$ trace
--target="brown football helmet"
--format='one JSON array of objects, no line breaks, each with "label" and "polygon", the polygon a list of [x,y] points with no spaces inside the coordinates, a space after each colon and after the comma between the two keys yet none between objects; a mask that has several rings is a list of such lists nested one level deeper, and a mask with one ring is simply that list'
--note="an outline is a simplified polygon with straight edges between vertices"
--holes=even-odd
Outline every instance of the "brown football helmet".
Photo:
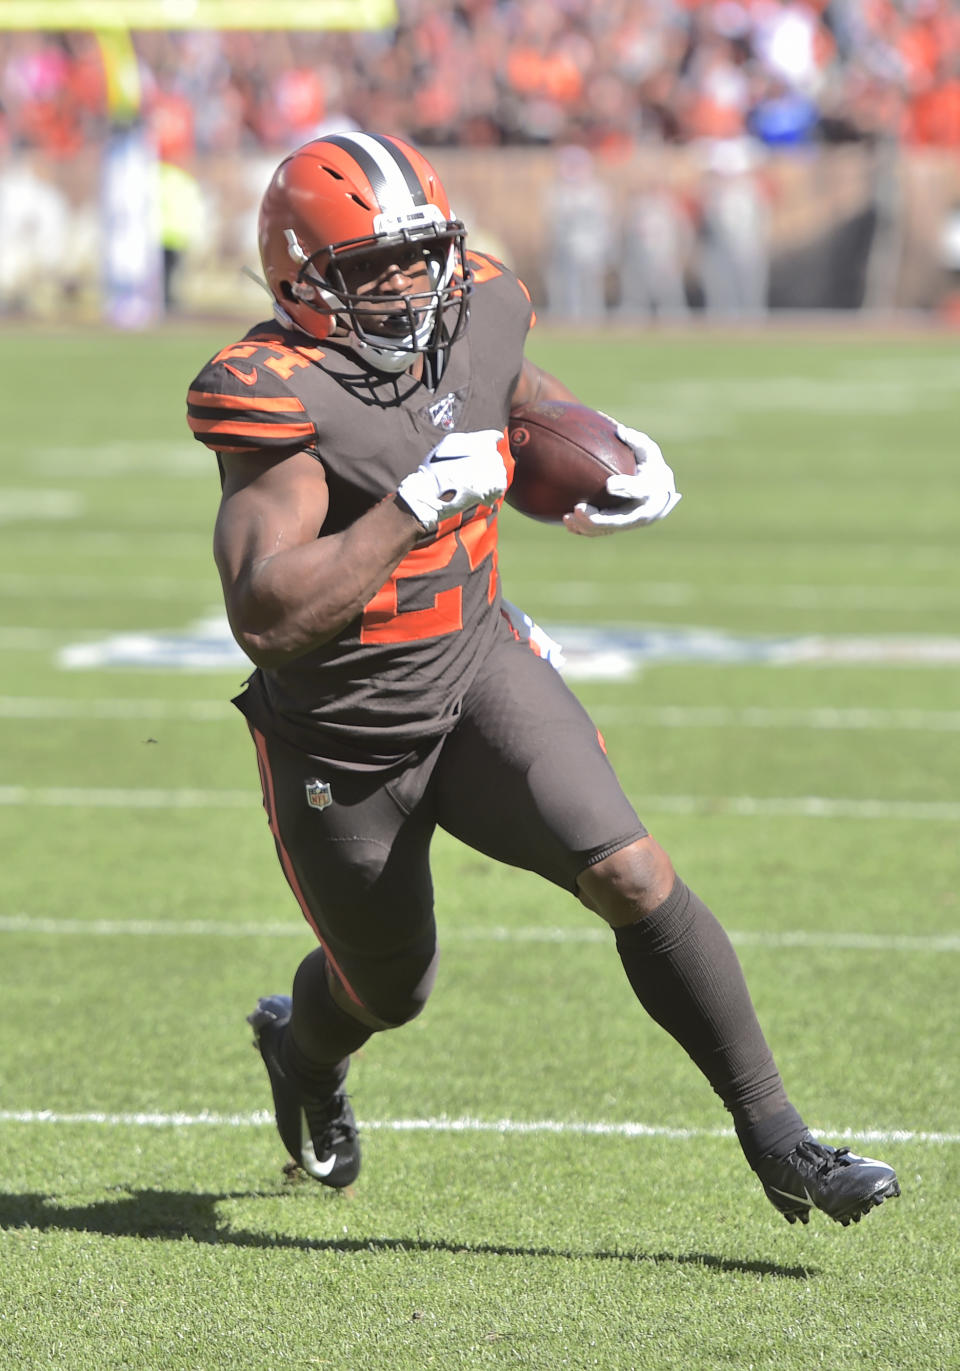
[{"label": "brown football helmet", "polygon": [[[346,131],[313,140],[290,154],[278,167],[263,198],[259,218],[259,245],[264,272],[280,318],[322,341],[333,334],[378,369],[389,372],[406,369],[415,353],[433,352],[453,341],[465,328],[471,283],[464,255],[465,227],[452,216],[447,195],[434,169],[418,151],[394,137]],[[368,323],[372,299],[349,291],[342,268],[376,249],[395,247],[407,257],[422,253],[429,287],[391,300],[395,313],[389,334],[375,332]]]}]

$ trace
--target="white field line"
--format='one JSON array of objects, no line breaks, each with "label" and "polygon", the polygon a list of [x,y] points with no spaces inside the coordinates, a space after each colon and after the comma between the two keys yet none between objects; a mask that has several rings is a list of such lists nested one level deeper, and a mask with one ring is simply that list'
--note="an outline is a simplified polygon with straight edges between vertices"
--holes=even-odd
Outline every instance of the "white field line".
[{"label": "white field line", "polygon": [[31,468],[47,476],[68,476],[75,481],[131,475],[141,478],[145,471],[164,477],[208,477],[215,474],[215,467],[211,471],[210,452],[196,444],[156,441],[119,441],[101,444],[96,447],[58,445],[39,449],[31,454]]},{"label": "white field line", "polygon": [[[704,603],[755,608],[765,607],[797,610],[858,611],[882,612],[960,607],[960,594],[946,586],[913,587],[862,585],[825,586],[796,584],[758,586],[724,583],[644,582],[638,596],[639,602],[664,607],[681,607]],[[590,605],[608,603],[610,590],[600,582],[575,579],[547,582],[533,581],[528,584],[539,597],[564,604]]]},{"label": "white field line", "polygon": [[[676,582],[645,582],[642,591],[643,602],[664,607],[703,604],[806,610],[891,612],[960,607],[960,594],[945,585],[916,587],[861,585],[826,586],[794,584],[762,586],[719,582],[703,584]],[[5,573],[0,576],[0,593],[8,597],[53,597],[72,600],[99,599],[192,601],[200,594],[209,597],[210,577],[118,577],[87,574]],[[610,592],[599,582],[574,580],[532,584],[540,596],[566,604],[589,605],[606,602]]]},{"label": "white field line", "polygon": [[[934,539],[929,542],[880,541],[856,544],[856,555],[859,566],[877,565],[887,572],[894,566],[898,568],[937,565],[946,562],[955,565],[957,560],[956,541]],[[822,562],[825,554],[840,551],[840,545],[826,549],[822,543],[784,542],[775,538],[752,537],[738,541],[735,549],[738,554],[761,559],[766,565],[772,558],[780,566],[792,561],[797,567],[806,568]],[[697,555],[709,563],[721,558],[730,558],[731,542],[721,539],[703,539],[697,536],[694,545]],[[72,540],[79,530],[69,529],[64,535]]]},{"label": "white field line", "polygon": [[194,601],[199,595],[206,603],[214,587],[210,577],[181,578],[165,577],[109,577],[85,575],[36,575],[24,573],[0,573],[0,594],[9,597],[38,597],[77,600],[109,598],[113,602],[120,600]]},{"label": "white field line", "polygon": [[162,809],[222,809],[249,808],[260,799],[253,790],[149,789],[41,787],[0,786],[0,805],[52,807]]},{"label": "white field line", "polygon": [[[673,814],[748,817],[791,817],[934,822],[960,822],[960,801],[916,801],[878,798],[856,799],[810,796],[780,797],[668,795],[638,796],[636,803],[641,810]],[[251,808],[261,801],[253,790],[91,788],[4,786],[0,788],[0,806],[43,807],[165,809],[230,809]]]},{"label": "white field line", "polygon": [[[213,937],[224,938],[253,937],[269,939],[306,938],[312,936],[304,923],[267,924],[202,921],[63,919],[20,914],[0,917],[0,933],[60,937]],[[728,931],[731,940],[737,945],[776,949],[791,948],[920,953],[934,954],[960,952],[960,934],[903,935],[809,930],[758,931]],[[533,944],[607,944],[611,939],[610,931],[601,926],[570,927],[548,926],[507,927],[495,926],[443,930],[443,943],[471,942]]]},{"label": "white field line", "polygon": [[[825,731],[913,731],[960,732],[960,710],[928,710],[908,708],[822,707],[806,708],[730,707],[718,706],[613,706],[597,706],[591,712],[598,722],[628,722],[678,728],[706,728],[783,729]],[[125,697],[83,699],[63,697],[0,696],[0,719],[72,720],[81,719],[130,719],[205,722],[237,721],[236,712],[226,700],[185,700]]]},{"label": "white field line", "polygon": [[74,519],[84,512],[84,501],[78,492],[68,490],[46,489],[31,489],[20,487],[0,487],[0,525],[13,524],[28,521],[57,521]]},{"label": "white field line", "polygon": [[[165,562],[170,565],[175,556],[182,556],[195,564],[198,554],[207,555],[206,541],[195,532],[179,532],[154,524],[132,529],[94,528],[86,521],[81,527],[71,523],[54,530],[58,545],[69,549],[70,557],[91,553],[98,557],[142,555],[145,542],[153,540],[159,544]],[[932,540],[924,543],[898,542],[858,543],[856,549],[857,564],[862,568],[877,566],[882,574],[889,574],[890,567],[930,570],[958,564],[956,542]],[[804,569],[822,560],[825,552],[823,544],[792,542],[788,545],[768,539],[752,538],[747,541],[741,540],[734,549],[739,557],[761,559],[766,566],[773,558],[777,565],[784,565],[787,559],[797,568]],[[695,544],[697,556],[709,564],[719,558],[729,560],[732,550],[729,541],[698,539]],[[644,582],[657,588],[656,593],[669,597],[675,589],[692,583],[676,582]],[[535,578],[527,582],[542,593],[548,588],[556,591],[558,582],[545,582]],[[898,585],[892,590],[897,596],[906,593],[905,586]],[[822,584],[809,587],[817,594],[826,590]],[[949,594],[949,590],[926,586],[935,593]],[[877,594],[877,588],[871,582],[870,593]],[[193,474],[206,475],[210,473],[199,469]]]},{"label": "white field line", "polygon": [[85,628],[71,629],[64,628],[56,629],[0,625],[0,647],[4,652],[21,651],[44,651],[56,649],[68,642],[104,637],[109,631],[102,628],[96,629]]},{"label": "white field line", "polygon": [[[728,1129],[683,1128],[630,1122],[588,1122],[545,1120],[483,1120],[471,1117],[440,1118],[359,1121],[363,1130],[402,1133],[529,1135],[607,1136],[631,1138],[659,1138],[682,1141],[731,1138],[735,1135]],[[247,1114],[187,1113],[111,1113],[98,1111],[67,1113],[53,1111],[1,1110],[0,1124],[84,1124],[137,1127],[205,1127],[236,1128],[273,1126],[273,1117],[267,1111],[255,1111]],[[899,1129],[848,1129],[832,1130],[817,1127],[815,1132],[838,1140],[877,1143],[923,1143],[943,1146],[960,1143],[960,1134]]]},{"label": "white field line", "polygon": [[[73,526],[48,531],[48,538],[56,538],[57,546],[68,550],[71,559],[79,555],[90,554],[101,560],[105,557],[120,556],[138,558],[142,564],[145,560],[145,545],[152,540],[158,545],[151,555],[154,559],[162,557],[165,564],[171,565],[175,557],[180,556],[206,568],[209,555],[206,538],[194,532],[175,532],[168,528],[153,526],[128,530],[90,527],[89,520],[79,527]],[[892,549],[886,559],[888,567],[893,554]]]},{"label": "white field line", "polygon": [[819,730],[832,731],[837,730],[920,731],[947,732],[960,731],[960,711],[846,707],[789,708],[698,706],[671,706],[630,708],[626,706],[598,706],[590,712],[600,722],[618,720],[680,728],[722,728]]},{"label": "white field line", "polygon": [[[238,721],[237,711],[225,700],[167,700],[151,698],[97,698],[86,700],[75,698],[46,698],[23,696],[0,696],[0,719],[68,720],[85,719],[113,719],[164,720],[196,722]],[[955,725],[960,729],[960,711]]]}]

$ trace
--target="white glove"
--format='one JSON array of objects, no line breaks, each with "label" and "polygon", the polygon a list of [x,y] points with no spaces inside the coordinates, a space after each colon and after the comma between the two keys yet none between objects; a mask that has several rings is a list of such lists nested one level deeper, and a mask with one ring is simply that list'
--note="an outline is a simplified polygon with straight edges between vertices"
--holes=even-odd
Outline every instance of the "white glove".
[{"label": "white glove", "polygon": [[433,532],[441,520],[482,504],[492,504],[504,494],[507,484],[507,472],[497,444],[505,440],[501,430],[482,430],[473,432],[448,434],[431,450],[418,468],[402,480],[397,489],[398,496],[425,530]]},{"label": "white glove", "polygon": [[518,641],[525,642],[536,655],[542,658],[559,671],[563,667],[565,660],[561,645],[549,636],[530,616],[507,600],[501,599],[501,613]]},{"label": "white glove", "polygon": [[633,450],[636,458],[636,473],[632,475],[613,474],[606,481],[606,493],[625,501],[613,508],[600,510],[595,506],[582,502],[576,505],[574,511],[564,516],[563,522],[569,531],[586,536],[606,535],[624,529],[645,526],[667,516],[682,498],[675,485],[673,472],[665,462],[659,445],[646,434],[616,422],[617,436]]}]

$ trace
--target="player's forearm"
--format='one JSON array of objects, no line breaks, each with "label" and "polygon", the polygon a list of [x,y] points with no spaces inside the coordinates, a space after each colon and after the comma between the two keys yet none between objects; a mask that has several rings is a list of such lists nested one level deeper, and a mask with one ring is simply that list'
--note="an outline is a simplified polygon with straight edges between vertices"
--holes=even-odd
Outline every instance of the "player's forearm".
[{"label": "player's forearm", "polygon": [[578,401],[578,396],[572,391],[558,378],[547,372],[541,372],[541,382],[539,396],[539,400],[547,400]]},{"label": "player's forearm", "polygon": [[233,633],[242,649],[259,667],[280,667],[332,639],[358,615],[424,531],[410,514],[390,497],[341,532],[264,557],[253,563],[228,596],[228,612]]},{"label": "player's forearm", "polygon": [[552,400],[577,401],[578,397],[561,381],[553,375],[539,368],[526,357],[523,368],[511,401],[511,409],[515,409],[525,404]]}]

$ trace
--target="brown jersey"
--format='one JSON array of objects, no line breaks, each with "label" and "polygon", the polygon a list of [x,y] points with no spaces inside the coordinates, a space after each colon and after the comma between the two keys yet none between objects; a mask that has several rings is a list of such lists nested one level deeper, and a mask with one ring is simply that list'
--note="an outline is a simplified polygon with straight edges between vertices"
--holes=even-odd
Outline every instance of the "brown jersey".
[{"label": "brown jersey", "polygon": [[[327,340],[321,345],[272,322],[258,324],[238,343],[219,352],[195,378],[188,395],[188,421],[197,439],[216,451],[310,452],[324,467],[331,503],[320,537],[340,531],[389,494],[447,432],[505,428],[533,313],[527,293],[516,277],[493,258],[470,253],[474,279],[469,328],[451,348],[438,383],[371,371],[351,351]],[[500,630],[497,548],[498,503],[444,520],[434,534],[424,535],[355,619],[330,641],[279,668],[255,671],[243,707],[246,714],[309,753],[360,760],[393,758],[454,726],[461,698]]]}]

